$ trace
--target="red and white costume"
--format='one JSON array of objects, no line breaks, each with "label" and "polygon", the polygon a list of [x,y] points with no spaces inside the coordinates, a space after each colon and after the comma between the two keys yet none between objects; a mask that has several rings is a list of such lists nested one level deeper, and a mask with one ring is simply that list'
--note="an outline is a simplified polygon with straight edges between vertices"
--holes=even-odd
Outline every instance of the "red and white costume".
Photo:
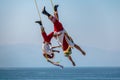
[{"label": "red and white costume", "polygon": [[47,35],[45,31],[43,33],[42,31],[42,36],[44,40],[43,44],[42,45],[42,50],[43,52],[49,54],[47,55],[51,55],[51,53],[54,53],[52,51],[50,42],[53,36],[54,32],[51,32],[51,33]]},{"label": "red and white costume", "polygon": [[74,47],[74,42],[73,42],[66,36],[65,35],[66,32],[62,25],[59,21],[60,20],[57,20],[54,16],[51,20],[53,21],[54,25],[54,34],[57,35],[57,39],[60,45],[61,45],[65,55],[67,56],[67,55],[71,54],[71,47]]}]

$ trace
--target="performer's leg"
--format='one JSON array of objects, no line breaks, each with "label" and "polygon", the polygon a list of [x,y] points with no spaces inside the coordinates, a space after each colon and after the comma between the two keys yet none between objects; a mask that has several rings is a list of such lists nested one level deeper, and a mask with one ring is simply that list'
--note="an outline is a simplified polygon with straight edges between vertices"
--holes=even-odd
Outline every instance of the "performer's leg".
[{"label": "performer's leg", "polygon": [[54,24],[57,20],[57,18],[53,16],[46,11],[45,6],[42,11],[43,14],[47,16],[48,16],[48,17]]},{"label": "performer's leg", "polygon": [[38,23],[41,27],[41,32],[44,32],[45,31],[41,21],[35,21],[35,23]]},{"label": "performer's leg", "polygon": [[76,44],[73,46],[80,51],[80,53],[81,51],[83,55],[86,55],[86,53],[80,48],[81,47]]},{"label": "performer's leg", "polygon": [[44,5],[44,7],[42,11],[43,14],[49,17],[51,16],[46,10]]},{"label": "performer's leg", "polygon": [[68,58],[72,63],[73,66],[77,66],[76,65],[71,56],[68,56]]},{"label": "performer's leg", "polygon": [[54,15],[57,20],[59,20],[59,18],[57,9],[59,5],[55,5],[54,8]]}]

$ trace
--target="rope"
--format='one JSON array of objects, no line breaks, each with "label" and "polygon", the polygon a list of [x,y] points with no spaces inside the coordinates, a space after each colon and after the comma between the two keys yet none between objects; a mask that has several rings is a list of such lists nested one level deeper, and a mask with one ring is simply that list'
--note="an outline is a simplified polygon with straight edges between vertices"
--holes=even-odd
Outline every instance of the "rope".
[{"label": "rope", "polygon": [[36,7],[38,14],[39,17],[42,23],[42,20],[39,10],[36,0],[34,0]]},{"label": "rope", "polygon": [[52,0],[50,0],[53,10],[54,10],[54,5]]}]

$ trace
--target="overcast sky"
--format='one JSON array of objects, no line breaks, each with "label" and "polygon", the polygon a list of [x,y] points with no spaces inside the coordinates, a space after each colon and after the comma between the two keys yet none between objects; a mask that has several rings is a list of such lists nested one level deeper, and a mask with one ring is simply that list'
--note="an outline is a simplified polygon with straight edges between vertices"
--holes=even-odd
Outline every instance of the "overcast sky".
[{"label": "overcast sky", "polygon": [[[119,64],[120,58],[120,0],[53,0],[54,4],[59,4],[59,8],[58,8],[60,20],[67,31],[72,37],[77,44],[81,46],[82,49],[86,51],[87,55],[83,56],[80,52],[74,49],[73,48],[73,53],[72,55],[73,59],[78,67],[85,66],[85,67],[94,66],[120,66],[120,62]],[[54,67],[54,66],[47,62],[42,55],[41,46],[43,40],[41,36],[40,31],[39,25],[34,23],[35,21],[39,19],[35,5],[34,0],[0,0],[0,67]],[[61,64],[67,67],[72,67],[72,65],[69,60],[65,57],[61,49],[58,49],[62,52],[60,54],[56,54],[54,61],[60,61],[60,65]],[[43,6],[46,6],[46,10],[52,14],[53,14],[53,10],[51,5],[50,0],[37,0],[38,5],[41,13]],[[42,14],[41,15],[43,22],[43,24],[47,33],[53,31],[53,24],[49,21],[47,17]],[[56,40],[52,39],[53,44],[56,45]]]}]

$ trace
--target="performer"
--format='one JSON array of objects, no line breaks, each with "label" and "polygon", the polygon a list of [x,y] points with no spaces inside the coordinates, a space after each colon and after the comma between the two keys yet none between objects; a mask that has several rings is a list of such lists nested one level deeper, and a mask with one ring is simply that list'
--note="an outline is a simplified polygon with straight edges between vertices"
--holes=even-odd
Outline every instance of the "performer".
[{"label": "performer", "polygon": [[59,66],[62,68],[63,68],[63,66],[58,64],[59,63],[56,63],[50,60],[51,59],[55,58],[54,57],[54,53],[56,52],[58,53],[61,51],[55,50],[52,49],[59,47],[59,46],[52,47],[51,44],[51,40],[53,36],[54,32],[51,32],[51,33],[47,35],[45,31],[41,21],[36,21],[36,23],[38,23],[41,27],[41,33],[44,40],[43,43],[42,47],[43,55],[46,59],[46,60],[54,65]]},{"label": "performer", "polygon": [[46,11],[45,6],[43,9],[42,13],[47,16],[48,16],[48,17],[52,22],[54,25],[54,35],[62,47],[63,50],[66,57],[68,57],[68,59],[72,62],[73,66],[75,66],[75,62],[73,61],[71,56],[70,56],[72,53],[71,47],[72,49],[74,47],[78,50],[84,55],[86,54],[80,47],[79,45],[78,47],[78,45],[74,43],[73,39],[69,36],[63,27],[61,22],[59,20],[57,8],[58,8],[58,5],[55,5],[54,8],[54,16],[53,16]]}]

